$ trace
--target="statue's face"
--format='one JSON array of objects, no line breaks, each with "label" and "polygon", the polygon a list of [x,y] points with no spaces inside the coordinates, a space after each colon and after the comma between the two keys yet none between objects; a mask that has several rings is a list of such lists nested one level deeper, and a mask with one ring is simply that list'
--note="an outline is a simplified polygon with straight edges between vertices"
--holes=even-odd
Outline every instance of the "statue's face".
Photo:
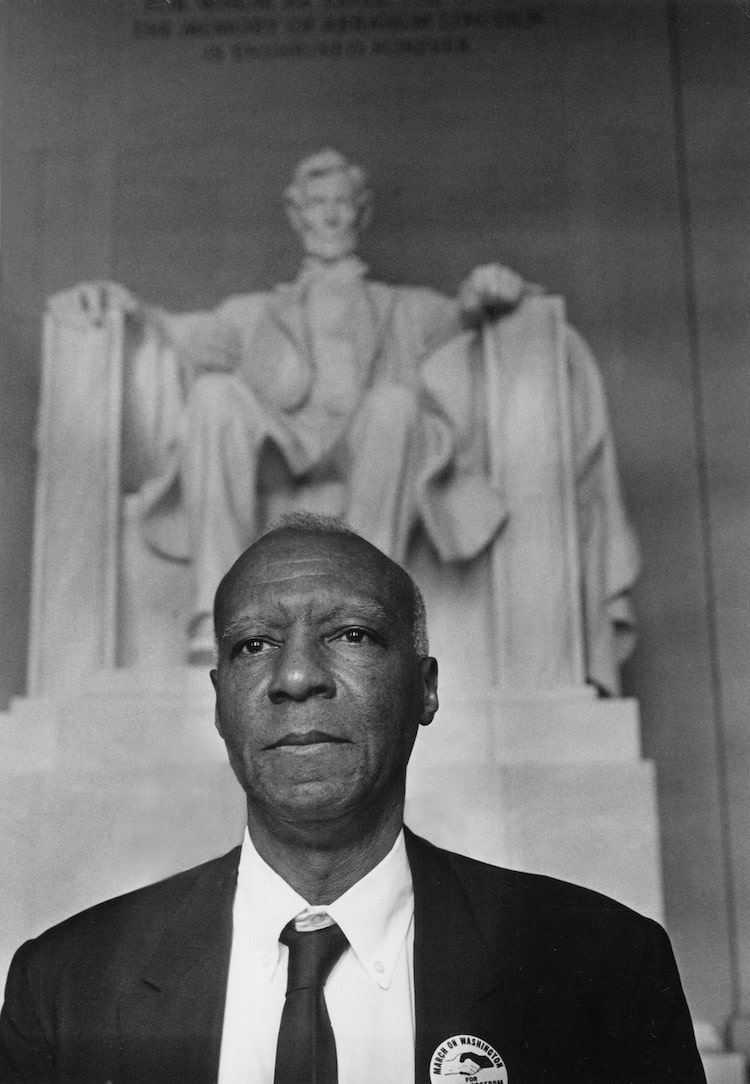
[{"label": "statue's face", "polygon": [[305,186],[305,197],[303,205],[294,207],[291,212],[292,223],[301,238],[304,250],[308,255],[327,261],[334,261],[351,255],[355,252],[358,240],[358,227],[359,211],[355,201],[352,183],[343,171],[335,171],[320,177],[310,179]]}]

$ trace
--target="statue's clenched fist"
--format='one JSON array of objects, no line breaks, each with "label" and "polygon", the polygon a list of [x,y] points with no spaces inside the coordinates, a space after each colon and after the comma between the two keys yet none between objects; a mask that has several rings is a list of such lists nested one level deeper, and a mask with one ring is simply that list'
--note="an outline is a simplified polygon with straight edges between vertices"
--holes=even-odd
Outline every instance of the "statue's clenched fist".
[{"label": "statue's clenched fist", "polygon": [[487,264],[476,267],[462,284],[458,293],[458,304],[463,317],[471,322],[481,319],[486,314],[503,313],[515,308],[527,292],[537,292],[538,288],[530,287],[521,275],[511,269],[500,264]]}]

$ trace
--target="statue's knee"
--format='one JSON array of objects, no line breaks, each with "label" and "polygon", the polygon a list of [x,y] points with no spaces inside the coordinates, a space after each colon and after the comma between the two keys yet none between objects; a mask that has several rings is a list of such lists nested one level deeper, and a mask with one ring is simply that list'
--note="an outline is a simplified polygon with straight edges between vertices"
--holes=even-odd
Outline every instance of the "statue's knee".
[{"label": "statue's knee", "polygon": [[249,389],[231,374],[210,373],[203,374],[196,379],[189,392],[187,403],[188,425],[209,425],[213,427],[255,422],[257,415],[257,404]]},{"label": "statue's knee", "polygon": [[235,402],[242,389],[236,378],[232,375],[220,373],[206,373],[199,376],[191,386],[188,398],[189,409],[197,410],[220,411]]},{"label": "statue's knee", "polygon": [[387,424],[394,425],[398,424],[402,426],[414,422],[418,412],[418,393],[413,389],[402,385],[388,384],[381,384],[372,388],[368,395],[368,409],[371,417],[375,417]]}]

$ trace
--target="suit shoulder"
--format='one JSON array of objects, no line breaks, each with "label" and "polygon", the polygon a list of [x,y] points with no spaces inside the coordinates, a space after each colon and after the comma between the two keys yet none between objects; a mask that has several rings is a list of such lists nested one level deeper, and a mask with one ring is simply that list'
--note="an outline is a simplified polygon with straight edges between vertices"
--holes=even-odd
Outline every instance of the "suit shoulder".
[{"label": "suit shoulder", "polygon": [[546,924],[551,922],[564,924],[569,921],[604,928],[617,926],[654,934],[663,933],[659,923],[637,912],[623,903],[594,890],[566,881],[545,875],[519,871],[497,866],[437,847],[420,839],[418,845],[427,847],[439,861],[443,861],[452,871],[462,885],[468,898],[481,902],[481,908],[485,913],[491,900],[501,907],[521,910],[528,916],[536,914]]},{"label": "suit shoulder", "polygon": [[93,955],[114,950],[116,945],[135,946],[138,942],[146,944],[160,934],[164,923],[200,883],[215,885],[222,880],[234,880],[241,848],[237,847],[225,855],[172,875],[159,881],[96,904],[63,920],[24,944],[17,954],[31,964],[38,960],[45,968],[55,960],[64,967],[69,957],[82,958],[88,951]]}]

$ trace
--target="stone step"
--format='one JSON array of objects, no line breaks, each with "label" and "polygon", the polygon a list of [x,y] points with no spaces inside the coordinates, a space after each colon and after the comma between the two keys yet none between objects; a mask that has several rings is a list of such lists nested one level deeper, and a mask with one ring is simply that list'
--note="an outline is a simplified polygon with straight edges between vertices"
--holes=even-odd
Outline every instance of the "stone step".
[{"label": "stone step", "polygon": [[[414,758],[432,766],[460,761],[468,763],[626,763],[640,760],[638,704],[633,700],[600,700],[583,690],[560,690],[558,694],[523,694],[488,688],[468,694],[453,685],[440,688],[441,708],[431,729],[420,737]],[[131,746],[135,754],[173,756],[178,762],[222,758],[224,749],[213,731],[214,695],[206,667],[184,667],[173,670],[114,670],[88,674],[85,680],[56,698],[36,697],[15,700],[3,728],[6,741],[23,742],[24,720],[38,730],[41,720],[58,719],[61,730],[72,743],[84,740],[101,748]]]},{"label": "stone step", "polygon": [[[214,725],[214,698],[206,667],[184,667],[176,671],[115,671],[93,674],[60,696],[17,699],[0,721],[0,833],[10,844],[13,875],[0,885],[0,908],[8,918],[8,944],[0,944],[0,955],[24,937],[86,905],[190,865],[230,845],[240,836],[245,799],[228,766],[225,751]],[[488,688],[472,694],[447,686],[436,722],[420,732],[408,782],[407,822],[432,840],[484,860],[564,877],[608,893],[657,918],[661,916],[657,822],[651,767],[639,759],[637,707],[631,701],[598,701],[585,690],[531,696]]]}]

